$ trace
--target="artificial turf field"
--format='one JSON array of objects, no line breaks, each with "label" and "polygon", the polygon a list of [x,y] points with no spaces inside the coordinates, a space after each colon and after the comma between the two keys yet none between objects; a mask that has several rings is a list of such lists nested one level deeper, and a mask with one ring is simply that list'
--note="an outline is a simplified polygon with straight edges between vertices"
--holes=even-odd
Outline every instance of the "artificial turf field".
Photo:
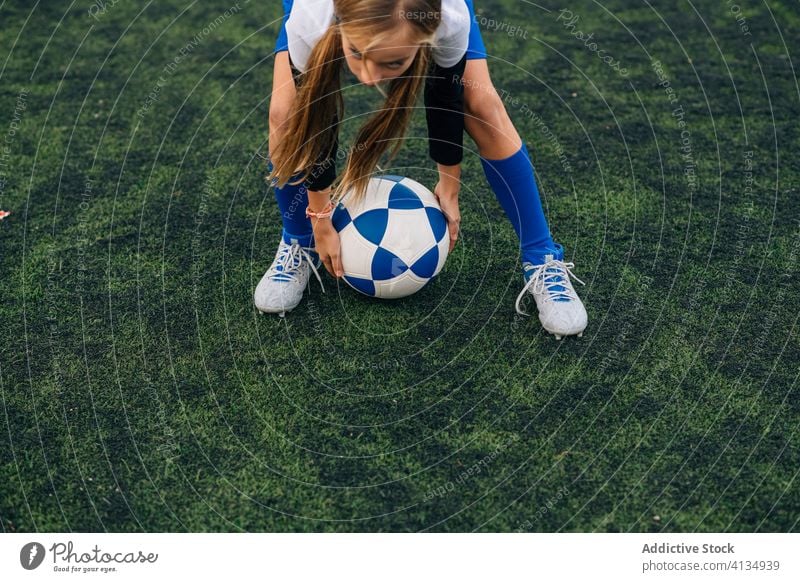
[{"label": "artificial turf field", "polygon": [[[493,78],[522,137],[529,143],[551,228],[587,286],[576,285],[590,315],[585,336],[557,342],[532,318],[515,317],[513,303],[522,284],[515,235],[486,183],[473,143],[465,137],[462,238],[438,279],[412,298],[393,302],[370,301],[324,274],[325,295],[312,278],[309,296],[285,320],[256,313],[251,292],[273,258],[280,231],[279,212],[264,178],[268,103],[280,2],[118,2],[0,2],[0,208],[12,213],[0,222],[0,525],[3,531],[797,531],[800,526],[799,267],[800,91],[796,77],[800,9],[788,0],[736,4],[707,0],[656,3],[622,0],[564,6],[509,0],[476,2]],[[424,113],[419,109],[399,156],[384,168],[435,185],[435,167],[427,154]],[[344,87],[348,118],[340,142],[349,147],[361,121],[381,99],[348,75]]]}]

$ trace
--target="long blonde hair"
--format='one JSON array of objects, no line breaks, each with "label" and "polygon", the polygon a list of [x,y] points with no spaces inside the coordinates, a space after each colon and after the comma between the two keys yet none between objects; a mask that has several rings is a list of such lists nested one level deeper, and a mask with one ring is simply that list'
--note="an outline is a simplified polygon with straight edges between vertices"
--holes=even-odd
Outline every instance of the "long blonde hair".
[{"label": "long blonde hair", "polygon": [[396,30],[399,22],[404,21],[414,28],[416,42],[420,47],[408,70],[390,81],[384,104],[359,130],[355,144],[350,150],[345,170],[334,190],[333,198],[338,199],[351,189],[355,200],[362,199],[371,175],[383,155],[390,148],[389,161],[397,154],[426,75],[434,33],[440,22],[442,0],[333,0],[337,22],[331,24],[311,52],[305,73],[299,79],[297,94],[281,141],[273,151],[272,160],[273,168],[269,179],[281,187],[299,171],[301,175],[300,183],[308,178],[315,164],[324,158],[332,149],[336,135],[331,123],[335,115],[340,121],[344,119],[344,103],[341,95],[340,76],[344,61],[340,28],[349,36],[373,39],[365,51]]}]

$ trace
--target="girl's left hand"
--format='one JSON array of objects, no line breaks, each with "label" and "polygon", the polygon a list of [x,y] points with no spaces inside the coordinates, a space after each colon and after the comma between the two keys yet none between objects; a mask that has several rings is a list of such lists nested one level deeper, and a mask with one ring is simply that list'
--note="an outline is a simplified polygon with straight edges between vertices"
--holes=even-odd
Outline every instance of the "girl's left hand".
[{"label": "girl's left hand", "polygon": [[440,180],[437,184],[434,190],[434,194],[437,198],[448,223],[448,229],[450,241],[449,251],[452,251],[458,238],[461,219],[458,198],[460,183],[458,180]]}]

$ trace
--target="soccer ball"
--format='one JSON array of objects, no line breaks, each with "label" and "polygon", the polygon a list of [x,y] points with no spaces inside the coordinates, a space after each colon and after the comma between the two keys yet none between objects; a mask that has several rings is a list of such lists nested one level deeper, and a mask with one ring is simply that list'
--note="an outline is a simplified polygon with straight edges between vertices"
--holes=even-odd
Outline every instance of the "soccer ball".
[{"label": "soccer ball", "polygon": [[332,221],[340,237],[342,263],[345,281],[356,290],[366,295],[386,299],[402,298],[417,292],[439,273],[448,255],[449,245],[446,220],[433,193],[424,186],[407,177],[384,175],[370,179],[364,199],[358,203],[349,201],[349,193],[345,194],[332,215]]}]

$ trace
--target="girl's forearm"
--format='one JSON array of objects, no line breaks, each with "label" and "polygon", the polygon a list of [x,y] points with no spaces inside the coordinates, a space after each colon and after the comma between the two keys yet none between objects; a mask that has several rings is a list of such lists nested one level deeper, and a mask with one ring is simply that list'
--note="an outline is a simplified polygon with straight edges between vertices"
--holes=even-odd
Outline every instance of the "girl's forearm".
[{"label": "girl's forearm", "polygon": [[457,191],[460,187],[461,168],[461,164],[449,166],[438,164],[437,165],[439,176],[439,181],[445,185],[452,187]]},{"label": "girl's forearm", "polygon": [[316,191],[308,190],[309,209],[313,212],[320,212],[327,206],[330,201],[331,188],[330,187],[320,191]]}]

